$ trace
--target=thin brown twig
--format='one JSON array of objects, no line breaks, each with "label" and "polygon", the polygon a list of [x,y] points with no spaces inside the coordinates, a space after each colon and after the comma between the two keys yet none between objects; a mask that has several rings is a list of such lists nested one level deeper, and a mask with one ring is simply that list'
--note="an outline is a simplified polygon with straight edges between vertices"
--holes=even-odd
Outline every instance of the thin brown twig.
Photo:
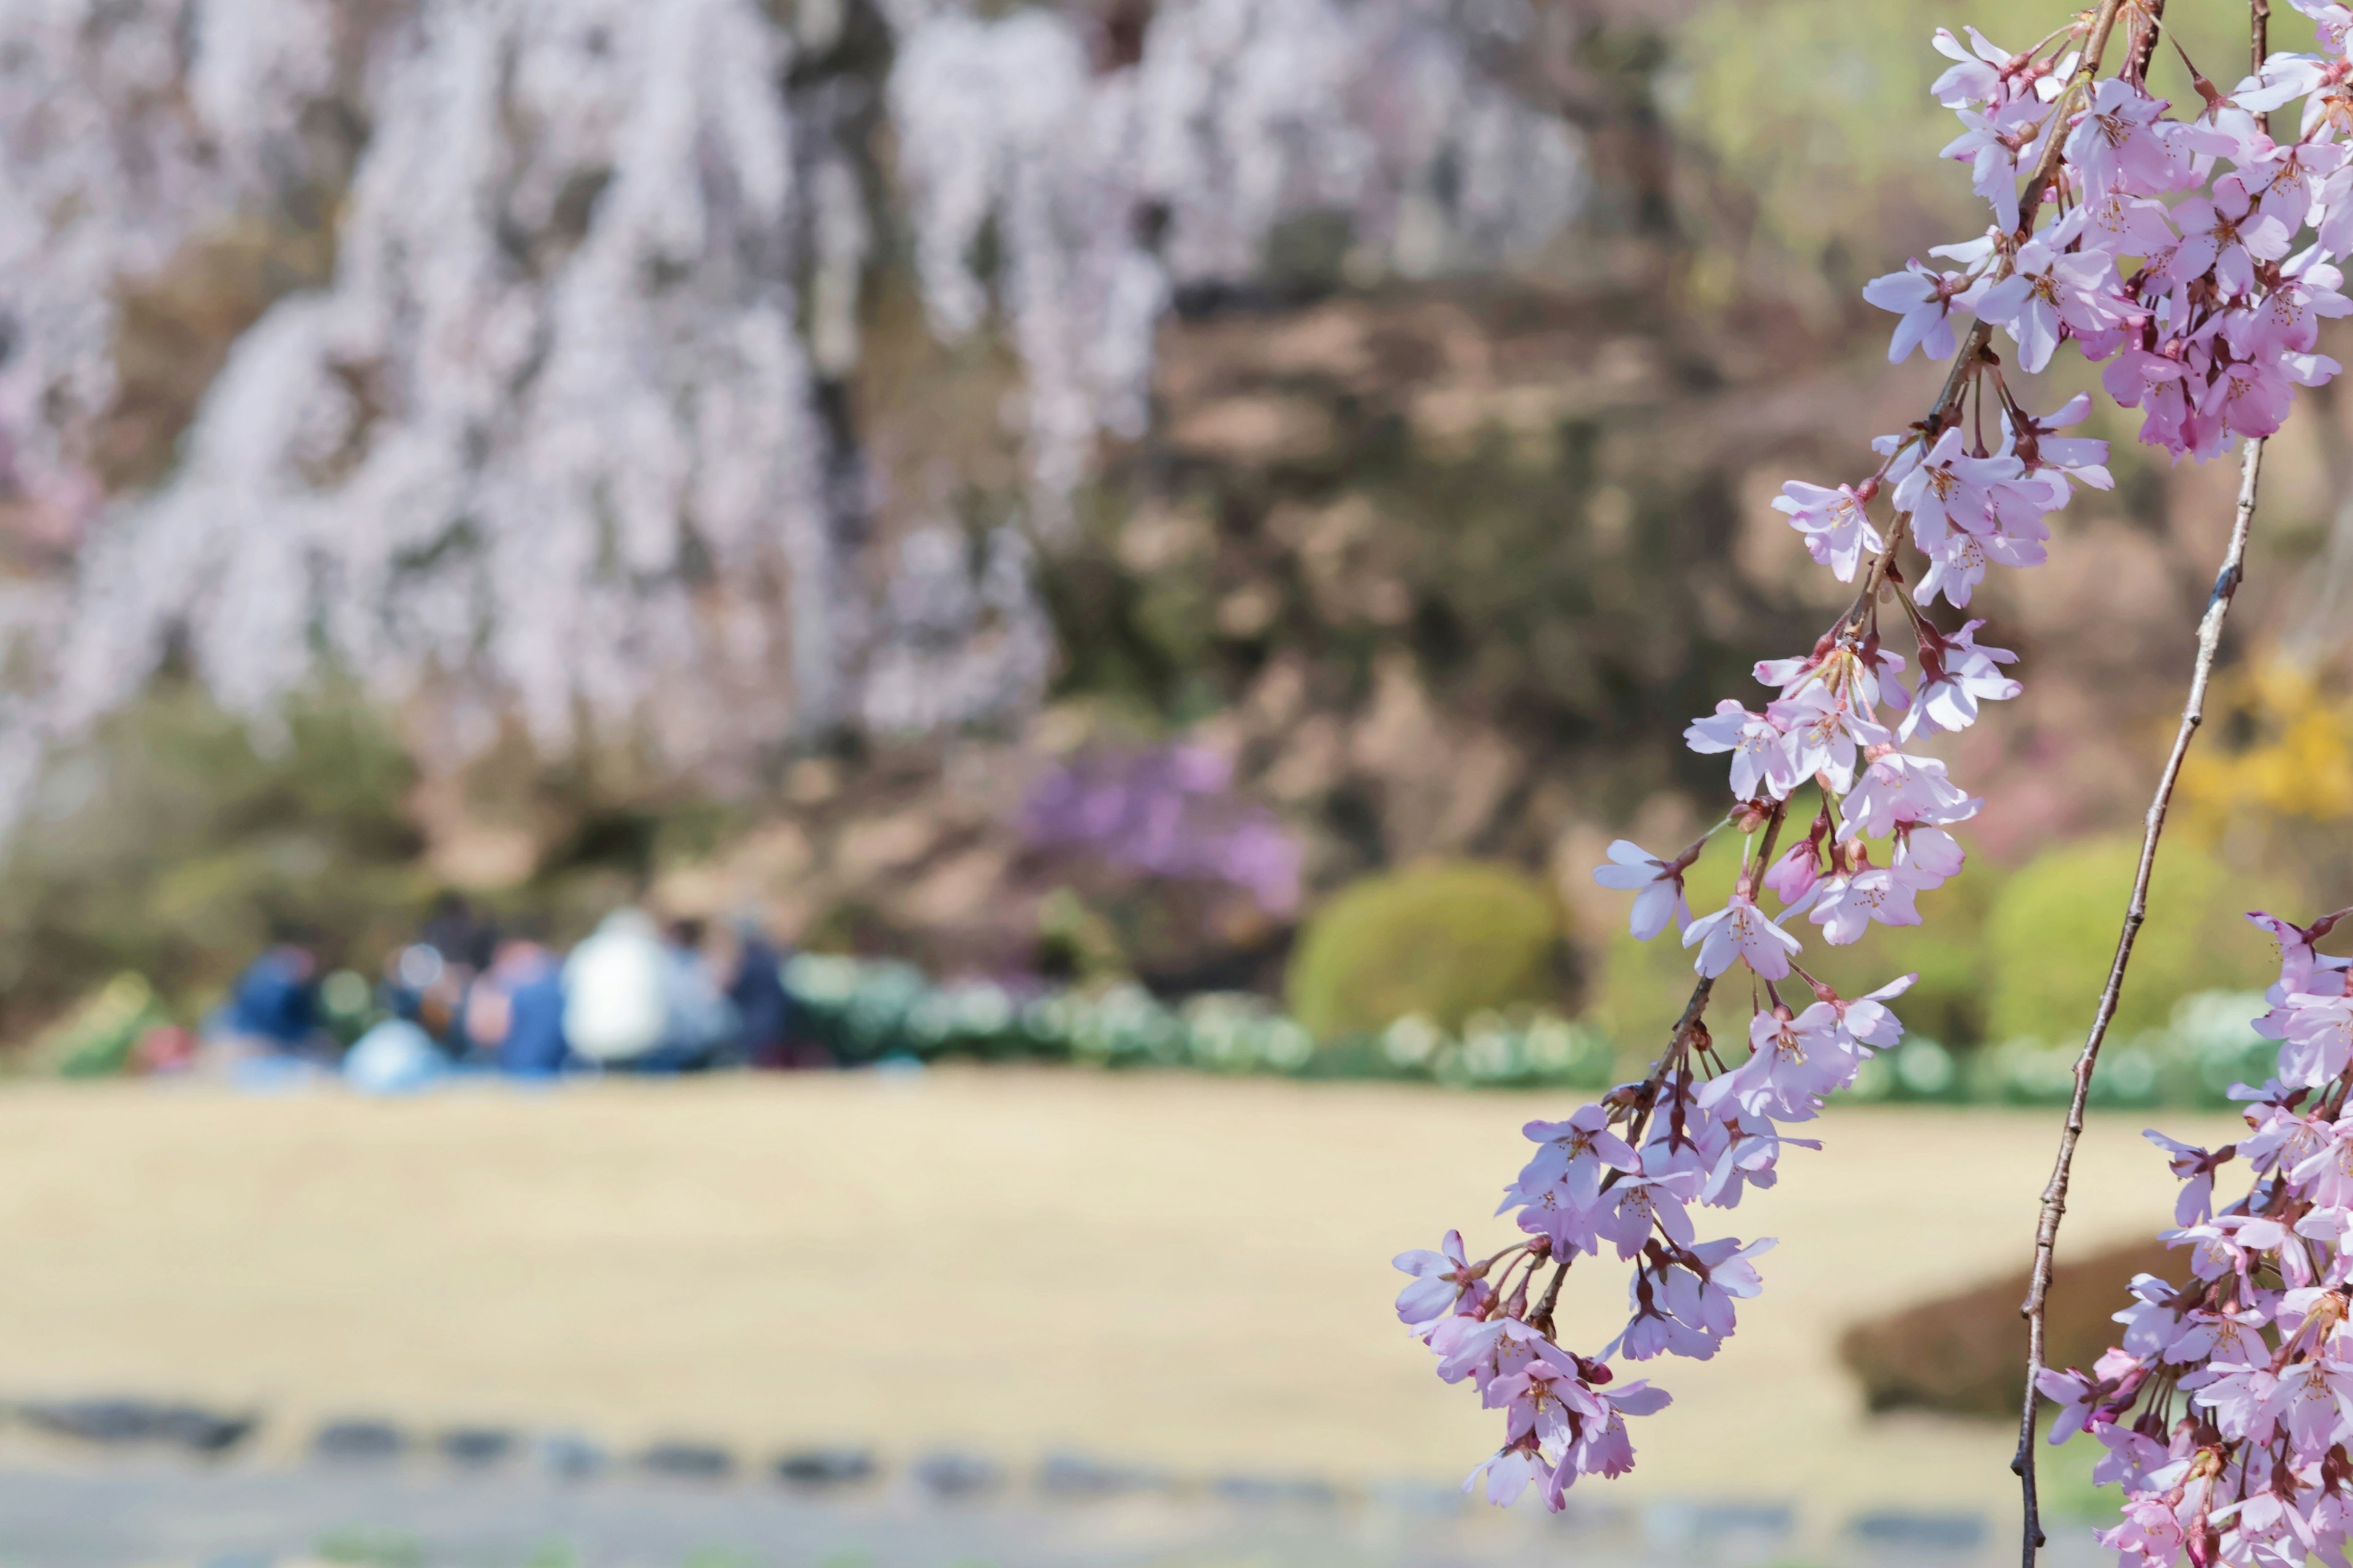
[{"label": "thin brown twig", "polygon": [[[2260,76],[2268,55],[2268,30],[2271,15],[2270,0],[2250,0],[2250,76]],[[2273,115],[2270,110],[2255,117],[2265,136],[2273,135]]]},{"label": "thin brown twig", "polygon": [[2046,1309],[2059,1226],[2065,1209],[2073,1159],[2083,1131],[2088,1093],[2099,1054],[2118,1005],[2126,973],[2147,912],[2147,892],[2170,802],[2189,743],[2202,722],[2205,700],[2226,616],[2243,574],[2244,556],[2256,503],[2264,442],[2248,441],[2233,524],[2224,558],[2197,631],[2197,658],[2179,728],[2145,820],[2145,830],[2132,890],[2114,960],[2085,1042],[2074,1065],[2072,1100],[2052,1175],[2042,1197],[2030,1290],[2021,1310],[2028,1323],[2029,1347],[2019,1447],[2011,1465],[2023,1488],[2023,1568],[2034,1568],[2044,1536],[2040,1524],[2034,1447],[2040,1400],[2037,1386],[2046,1345]]}]

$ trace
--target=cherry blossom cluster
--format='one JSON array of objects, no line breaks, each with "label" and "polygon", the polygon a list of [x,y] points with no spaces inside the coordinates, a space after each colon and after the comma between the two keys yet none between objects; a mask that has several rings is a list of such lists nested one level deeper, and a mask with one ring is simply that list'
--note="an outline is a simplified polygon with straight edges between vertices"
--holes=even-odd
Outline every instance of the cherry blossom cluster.
[{"label": "cherry blossom cluster", "polygon": [[[2064,338],[2106,366],[2102,384],[2118,405],[2142,411],[2141,440],[2174,454],[2211,458],[2233,437],[2266,437],[2284,423],[2295,388],[2327,383],[2341,367],[2315,350],[2319,321],[2351,311],[2337,261],[2353,244],[2353,168],[2341,136],[2353,129],[2353,65],[2343,54],[2353,13],[2332,0],[2290,0],[2318,23],[2332,57],[2279,53],[2227,95],[2186,59],[2200,100],[2179,115],[2131,69],[2101,81],[2081,106],[2058,104],[2075,60],[2064,52],[2012,54],[1968,28],[1968,45],[1940,30],[1936,47],[1955,61],[1933,89],[1965,128],[1944,154],[1970,164],[1975,189],[1993,205],[1994,224],[1983,237],[1930,251],[1951,267],[1911,265],[1866,287],[1871,302],[1900,314],[1890,359],[1951,353],[1956,322],[1971,316],[2003,329],[2025,371],[2041,371]],[[2063,139],[2041,226],[2022,226],[2018,171],[2036,166],[2052,137]],[[2007,522],[1981,548],[2018,548]],[[1919,546],[1934,555],[1940,547],[1924,533]],[[2276,113],[2301,99],[2301,116]]]},{"label": "cherry blossom cluster", "polygon": [[[2312,1556],[2342,1565],[2353,1531],[2353,1120],[2344,1115],[2353,1079],[2353,967],[2313,947],[2348,910],[2302,927],[2260,912],[2249,917],[2278,940],[2283,967],[2256,1032],[2280,1042],[2276,1076],[2259,1088],[2235,1086],[2249,1131],[2239,1142],[2209,1152],[2150,1131],[2183,1184],[2168,1241],[2187,1252],[2186,1282],[2144,1274],[2134,1279],[2121,1338],[2090,1370],[2042,1371],[2037,1385],[2060,1406],[2051,1441],[2085,1433],[2105,1449],[2094,1479],[2125,1488],[2121,1521],[2100,1535],[2126,1568],[2163,1568],[2179,1563],[2302,1568]],[[2217,1209],[2217,1169],[2237,1159],[2251,1169],[2250,1190]]]},{"label": "cherry blossom cluster", "polygon": [[[1503,1197],[1521,1238],[1475,1259],[1458,1235],[1395,1260],[1411,1277],[1398,1310],[1449,1383],[1468,1382],[1504,1419],[1504,1446],[1464,1482],[1505,1503],[1537,1483],[1554,1509],[1581,1476],[1620,1474],[1633,1462],[1625,1420],[1665,1405],[1662,1390],[1618,1382],[1609,1361],[1713,1356],[1761,1283],[1755,1260],[1772,1242],[1700,1237],[1694,1211],[1731,1206],[1774,1178],[1788,1125],[1808,1121],[1903,1028],[1888,1005],[1915,977],[1848,999],[1801,963],[1809,925],[1831,946],[1857,942],[1873,924],[1920,924],[1917,898],[1957,874],[1967,858],[1949,830],[1980,806],[1922,743],[1975,723],[1983,704],[2019,695],[2009,650],[1978,643],[1979,619],[1941,627],[1931,609],[1966,609],[1990,565],[2033,566],[2045,559],[2050,518],[2082,487],[2110,488],[2104,441],[2061,434],[2089,416],[2085,395],[2040,415],[2022,404],[1991,341],[1997,326],[2015,343],[2018,368],[2039,373],[2067,337],[2110,367],[2103,383],[2116,403],[2143,411],[2143,439],[2197,459],[2276,429],[2294,385],[2325,382],[2338,367],[2313,352],[2318,319],[2347,311],[2330,247],[2337,203],[2353,232],[2353,170],[2340,170],[2348,64],[2278,56],[2230,96],[2199,80],[2197,113],[2172,117],[2142,80],[2157,40],[2149,7],[2104,5],[2021,54],[1939,30],[1936,47],[1957,62],[1934,87],[1965,126],[1947,154],[1968,163],[1995,216],[1988,234],[1871,283],[1865,298],[1899,314],[1890,356],[1953,355],[1952,374],[1926,418],[1874,441],[1875,469],[1836,487],[1790,480],[1774,504],[1855,600],[1805,655],[1757,664],[1762,702],[1725,700],[1685,731],[1693,751],[1728,758],[1731,810],[1714,829],[1672,858],[1620,840],[1596,880],[1633,896],[1630,930],[1641,941],[1678,928],[1700,982],[1651,1074],[1562,1120],[1525,1127],[1535,1152]],[[1569,1266],[1607,1251],[1632,1268],[1626,1327],[1589,1358],[1557,1343],[1552,1316]],[[1735,886],[1723,906],[1694,918],[1685,875],[1726,826],[1744,840]],[[1704,1017],[1715,986],[1744,968],[1752,1005],[1744,1054],[1716,1041]],[[2274,142],[2263,117],[2301,95],[2307,100],[2301,137]],[[2120,12],[2126,18],[2124,69],[2102,80],[2097,64]],[[2301,1],[2341,49],[2353,12]],[[1912,661],[1886,644],[1883,631],[1908,637]]]}]

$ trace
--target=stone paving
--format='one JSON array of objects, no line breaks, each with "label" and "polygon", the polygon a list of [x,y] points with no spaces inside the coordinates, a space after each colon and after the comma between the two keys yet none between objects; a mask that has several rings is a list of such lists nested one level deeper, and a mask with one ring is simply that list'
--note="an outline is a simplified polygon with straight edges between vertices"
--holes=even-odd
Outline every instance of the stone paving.
[{"label": "stone paving", "polygon": [[[754,1472],[720,1449],[723,1468],[664,1467],[659,1455],[582,1463],[592,1447],[539,1439],[468,1458],[443,1448],[410,1458],[206,1465],[143,1455],[93,1465],[0,1464],[0,1568],[1527,1568],[1567,1563],[1592,1568],[1977,1568],[2012,1559],[2007,1522],[1971,1514],[1866,1513],[1824,1530],[1788,1505],[1766,1501],[1596,1502],[1556,1519],[1529,1505],[1504,1513],[1419,1484],[1346,1489],[1301,1477],[1233,1476],[1185,1483],[1066,1455],[1015,1474],[971,1456],[935,1454],[894,1474],[853,1466]],[[2081,1525],[2054,1531],[2052,1568],[2085,1568],[2106,1560]]]}]

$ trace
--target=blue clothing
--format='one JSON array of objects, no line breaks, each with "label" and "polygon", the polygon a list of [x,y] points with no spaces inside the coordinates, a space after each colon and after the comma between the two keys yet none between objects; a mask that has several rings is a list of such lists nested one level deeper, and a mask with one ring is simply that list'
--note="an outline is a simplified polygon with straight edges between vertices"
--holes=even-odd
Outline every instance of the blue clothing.
[{"label": "blue clothing", "polygon": [[739,1018],[737,1058],[754,1066],[783,1066],[793,1021],[794,1002],[781,981],[782,955],[764,939],[749,934],[744,939],[738,965],[727,993]]},{"label": "blue clothing", "polygon": [[550,1077],[563,1071],[570,1053],[564,1031],[565,995],[559,969],[552,963],[517,987],[509,995],[510,1016],[507,1031],[498,1048],[499,1068],[507,1074],[524,1077]]},{"label": "blue clothing", "polygon": [[256,958],[235,984],[226,1022],[233,1032],[291,1050],[307,1044],[316,1026],[315,1003],[308,982],[308,965],[298,952],[274,947]]}]

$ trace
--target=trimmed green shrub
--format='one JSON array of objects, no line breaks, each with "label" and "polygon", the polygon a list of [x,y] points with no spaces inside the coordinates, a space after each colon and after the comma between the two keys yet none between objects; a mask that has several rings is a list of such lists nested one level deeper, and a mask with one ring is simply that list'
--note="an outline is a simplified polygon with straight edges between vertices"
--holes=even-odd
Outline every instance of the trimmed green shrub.
[{"label": "trimmed green shrub", "polygon": [[[2137,844],[2123,839],[2094,839],[2052,848],[2010,878],[1987,918],[1988,1039],[2078,1039],[2092,1016],[2110,966],[2137,861]],[[2277,889],[2243,879],[2190,845],[2168,844],[2157,865],[2145,924],[2112,1031],[2120,1038],[2166,1027],[2179,1002],[2201,991],[2261,990],[2275,974],[2275,959],[2269,943],[2241,918],[2241,911],[2274,902]]]},{"label": "trimmed green shrub", "polygon": [[1306,923],[1286,973],[1286,996],[1292,1015],[1319,1039],[1378,1030],[1398,1018],[1416,1014],[1452,1033],[1475,1012],[1551,999],[1558,989],[1555,967],[1560,935],[1559,913],[1546,888],[1525,872],[1491,862],[1430,862],[1360,880],[1331,898]]}]

